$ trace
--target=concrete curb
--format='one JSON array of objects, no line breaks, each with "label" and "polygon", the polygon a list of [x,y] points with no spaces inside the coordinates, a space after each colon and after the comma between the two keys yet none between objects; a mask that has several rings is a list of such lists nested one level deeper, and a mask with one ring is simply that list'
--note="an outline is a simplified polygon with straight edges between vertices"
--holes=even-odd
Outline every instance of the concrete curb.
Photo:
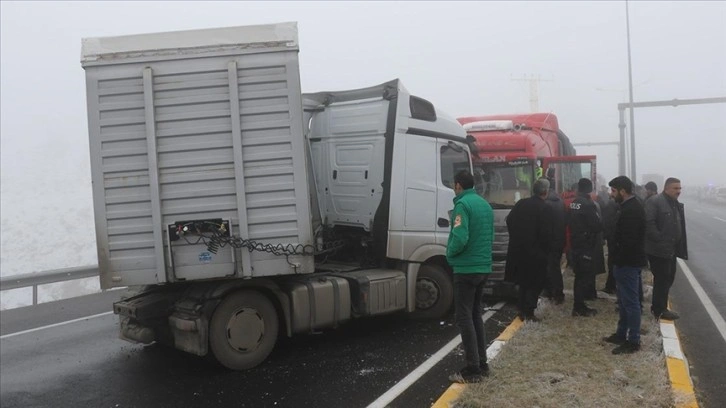
[{"label": "concrete curb", "polygon": [[669,320],[661,319],[659,323],[661,333],[663,340],[663,348],[666,355],[668,375],[673,390],[675,395],[677,408],[698,408],[698,405],[688,367],[687,361],[683,353],[675,325],[673,321]]},{"label": "concrete curb", "polygon": [[[487,349],[487,358],[489,362],[497,356],[506,342],[511,339],[516,332],[521,328],[524,323],[517,316],[514,319],[504,331],[491,343]],[[466,386],[467,384],[453,383],[439,398],[432,406],[432,408],[450,408],[452,404],[459,396]]]}]

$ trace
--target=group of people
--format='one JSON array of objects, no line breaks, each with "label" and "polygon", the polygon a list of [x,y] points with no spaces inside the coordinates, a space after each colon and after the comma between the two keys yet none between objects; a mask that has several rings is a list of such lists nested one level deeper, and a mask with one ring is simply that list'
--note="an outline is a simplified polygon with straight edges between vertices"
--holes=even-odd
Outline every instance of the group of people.
[{"label": "group of people", "polygon": [[[553,175],[549,170],[547,176],[535,180],[532,197],[517,201],[506,220],[509,237],[505,275],[505,279],[519,285],[518,312],[523,321],[539,321],[535,314],[540,295],[549,298],[557,305],[565,303],[561,261],[569,239],[568,261],[574,273],[572,317],[589,317],[597,314],[597,310],[588,306],[585,301],[597,299],[595,276],[606,271],[603,247],[606,240],[608,249],[607,266],[608,278],[604,291],[617,294],[619,317],[615,333],[602,339],[616,345],[612,354],[636,353],[640,348],[640,331],[643,295],[641,270],[649,264],[653,277],[653,291],[651,311],[655,318],[676,319],[680,316],[668,309],[668,294],[675,278],[676,258],[687,259],[686,231],[683,205],[678,200],[681,190],[680,179],[667,178],[662,194],[658,194],[655,182],[646,184],[647,197],[636,196],[634,183],[627,176],[619,176],[609,182],[609,195],[592,200],[593,182],[583,177],[577,184],[577,195],[567,207],[554,188]],[[489,203],[475,192],[473,176],[464,170],[455,176],[455,194],[447,252],[447,262],[453,268],[456,323],[461,333],[466,363],[465,368],[450,376],[450,380],[458,382],[474,382],[489,374],[486,353],[486,342],[480,308],[484,284],[492,270],[492,244],[494,240],[493,211]]]}]

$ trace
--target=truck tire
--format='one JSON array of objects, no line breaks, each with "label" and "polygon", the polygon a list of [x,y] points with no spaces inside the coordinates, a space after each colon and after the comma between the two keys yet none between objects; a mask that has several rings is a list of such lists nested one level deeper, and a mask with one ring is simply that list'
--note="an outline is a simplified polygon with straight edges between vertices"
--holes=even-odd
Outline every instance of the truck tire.
[{"label": "truck tire", "polygon": [[452,306],[453,302],[453,285],[451,277],[443,267],[435,264],[424,264],[420,267],[416,283],[416,310],[412,316],[417,319],[438,319],[443,317],[448,313]]},{"label": "truck tire", "polygon": [[263,362],[271,352],[277,340],[279,328],[279,321],[275,307],[267,297],[256,291],[245,290],[231,293],[224,298],[214,312],[210,324],[209,338],[211,351],[218,362],[225,367],[235,370],[245,370],[256,366]]}]

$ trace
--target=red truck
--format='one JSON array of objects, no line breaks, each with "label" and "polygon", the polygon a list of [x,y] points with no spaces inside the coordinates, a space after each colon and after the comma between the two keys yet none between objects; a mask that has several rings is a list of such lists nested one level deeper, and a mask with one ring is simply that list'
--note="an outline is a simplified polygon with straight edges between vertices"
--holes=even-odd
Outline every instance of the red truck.
[{"label": "red truck", "polygon": [[493,247],[493,273],[488,282],[485,294],[497,296],[513,296],[517,287],[504,281],[504,269],[509,238],[505,221],[510,210],[518,200],[531,196],[534,180],[547,174],[548,169],[553,168],[556,190],[563,198],[566,204],[574,198],[578,180],[584,176],[596,182],[596,156],[576,156],[576,152],[568,137],[560,130],[557,117],[550,113],[531,113],[465,117],[457,118],[474,142],[477,151],[472,153],[474,157],[474,168],[477,191],[493,206],[495,217],[495,239]]}]

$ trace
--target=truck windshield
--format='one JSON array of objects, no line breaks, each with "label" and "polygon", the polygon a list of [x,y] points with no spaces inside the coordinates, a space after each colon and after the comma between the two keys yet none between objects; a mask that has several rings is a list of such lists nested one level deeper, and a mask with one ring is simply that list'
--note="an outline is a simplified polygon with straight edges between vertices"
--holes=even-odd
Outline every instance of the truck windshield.
[{"label": "truck windshield", "polygon": [[476,180],[477,184],[476,188],[478,193],[486,199],[493,208],[512,208],[517,201],[531,196],[532,187],[534,179],[534,167],[533,163],[529,161],[517,160],[518,161],[487,163],[483,163],[477,166],[475,171],[477,174]]}]

